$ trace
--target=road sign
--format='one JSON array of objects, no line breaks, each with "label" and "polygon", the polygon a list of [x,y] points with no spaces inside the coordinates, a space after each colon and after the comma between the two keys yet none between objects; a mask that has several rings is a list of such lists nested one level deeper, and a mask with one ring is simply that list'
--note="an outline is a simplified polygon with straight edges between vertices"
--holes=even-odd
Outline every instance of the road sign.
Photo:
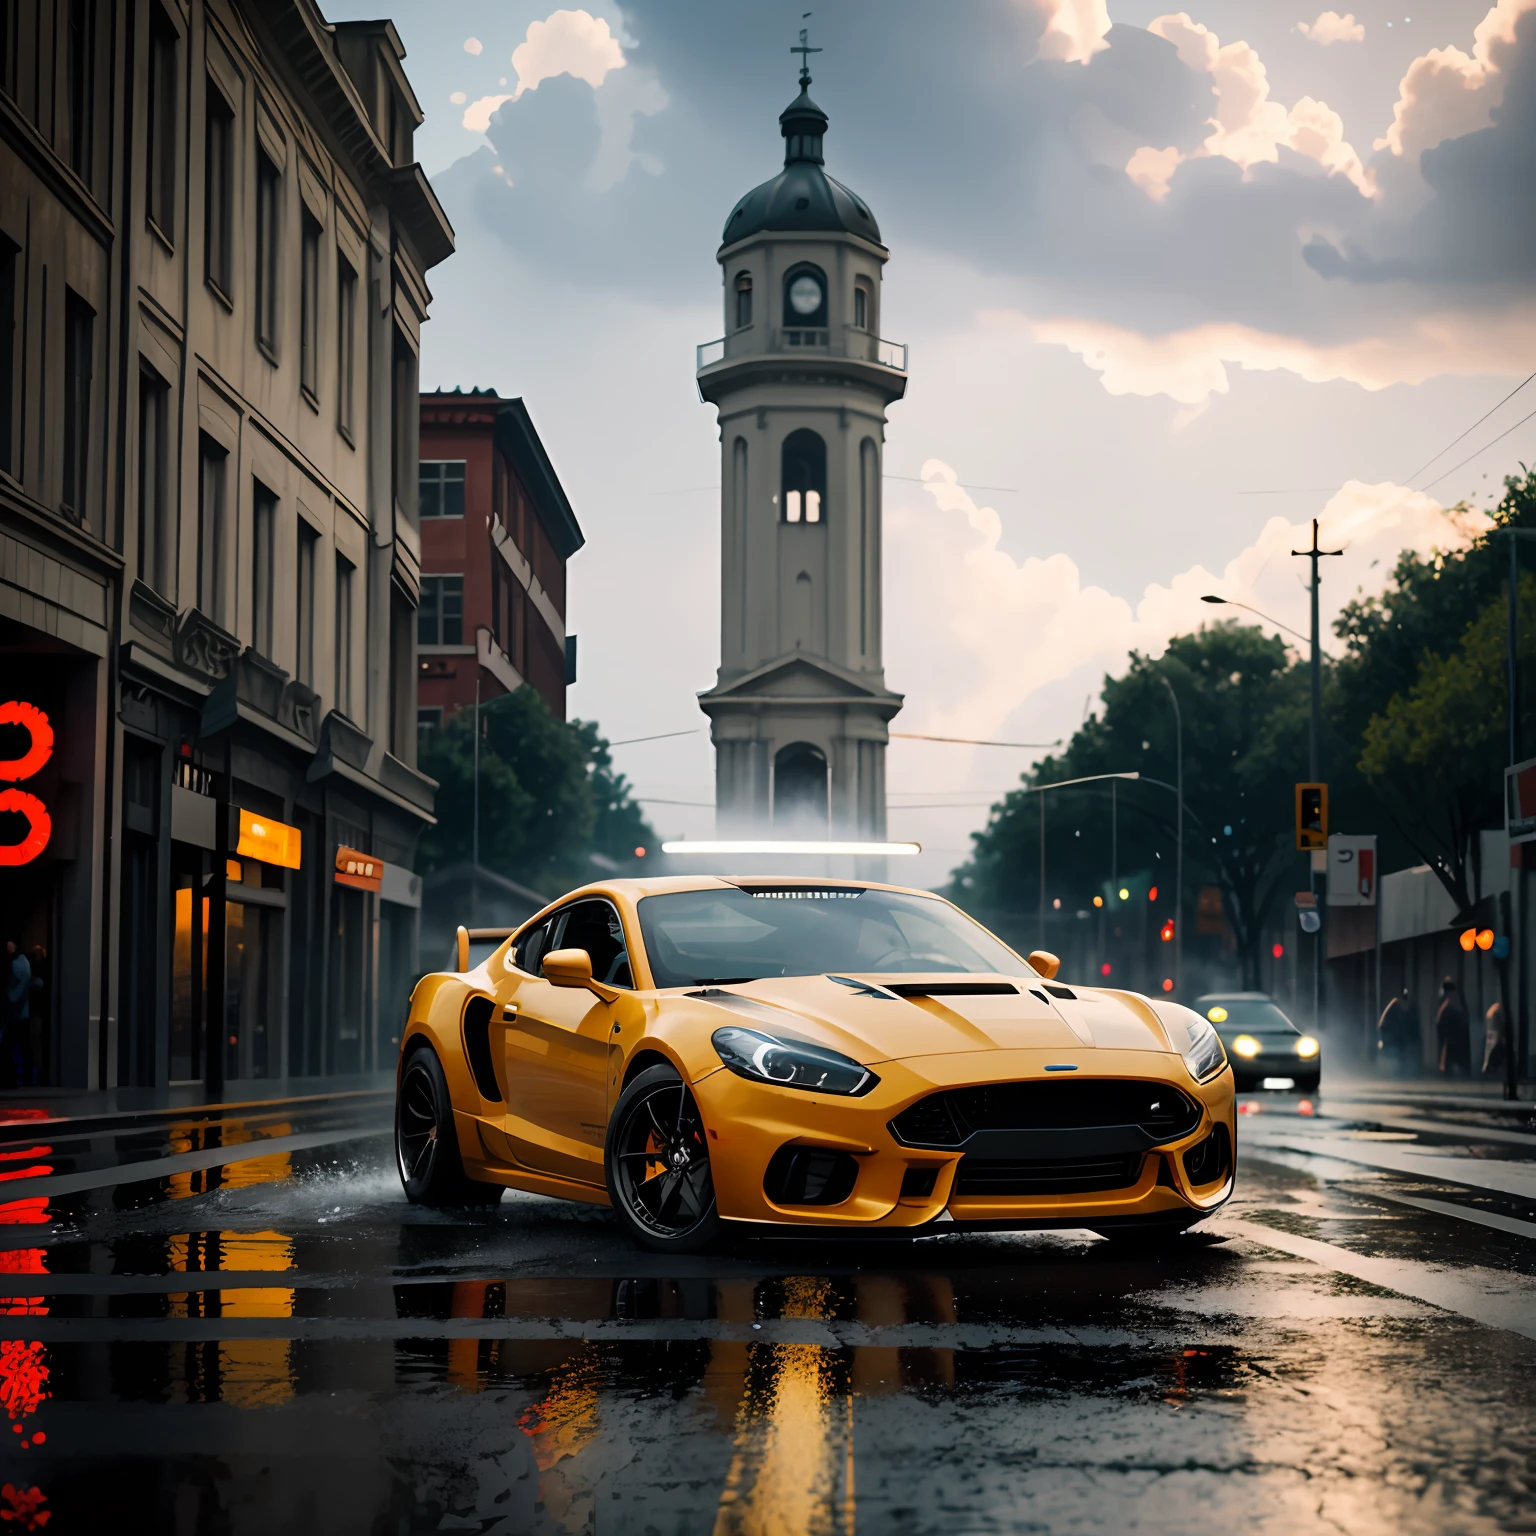
[{"label": "road sign", "polygon": [[1326,784],[1299,783],[1295,787],[1295,819],[1296,849],[1309,852],[1325,850],[1328,842],[1328,788]]},{"label": "road sign", "polygon": [[1516,844],[1536,840],[1536,759],[1530,759],[1505,770],[1505,792],[1506,826],[1510,842]]},{"label": "road sign", "polygon": [[1375,906],[1377,902],[1377,841],[1376,836],[1333,834],[1327,840],[1327,903],[1330,907],[1345,906]]}]

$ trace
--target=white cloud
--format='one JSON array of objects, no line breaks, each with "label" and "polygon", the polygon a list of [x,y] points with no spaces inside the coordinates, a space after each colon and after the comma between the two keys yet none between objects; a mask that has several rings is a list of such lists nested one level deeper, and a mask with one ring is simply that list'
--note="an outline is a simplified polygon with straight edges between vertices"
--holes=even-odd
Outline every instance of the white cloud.
[{"label": "white cloud", "polygon": [[456,105],[462,105],[466,103],[467,99],[467,95],[463,90],[451,92],[449,99],[450,103]]},{"label": "white cloud", "polygon": [[463,48],[466,53],[473,55],[479,55],[483,50],[483,45],[479,39],[471,36],[464,41]]},{"label": "white cloud", "polygon": [[512,93],[488,95],[477,99],[468,105],[462,117],[462,125],[466,130],[480,134],[486,133],[491,115],[497,111],[502,105],[513,98]]},{"label": "white cloud", "polygon": [[1343,42],[1359,42],[1364,40],[1365,28],[1350,12],[1341,16],[1337,11],[1329,10],[1321,13],[1314,23],[1300,22],[1295,29],[1311,40],[1325,46]]},{"label": "white cloud", "polygon": [[1045,20],[1045,28],[1038,47],[1037,57],[1051,61],[1087,63],[1093,55],[1109,46],[1105,38],[1111,27],[1106,0],[1022,0],[1023,4],[1039,12]]},{"label": "white cloud", "polygon": [[1536,315],[1524,310],[1473,315],[1441,313],[1406,319],[1388,334],[1327,344],[1262,331],[1236,323],[1217,322],[1152,336],[1088,318],[1060,317],[1034,321],[1016,311],[989,311],[981,320],[1002,329],[1024,329],[1035,342],[1065,347],[1101,375],[1103,386],[1110,395],[1165,396],[1187,407],[1203,407],[1213,395],[1229,392],[1229,365],[1252,371],[1288,371],[1313,384],[1343,380],[1373,391],[1448,375],[1512,375],[1523,373],[1536,344]]},{"label": "white cloud", "polygon": [[1390,128],[1373,144],[1376,149],[1390,149],[1394,155],[1416,157],[1425,149],[1488,125],[1493,111],[1502,101],[1505,80],[1503,63],[1521,16],[1536,7],[1536,0],[1497,0],[1475,29],[1471,55],[1454,46],[1433,49],[1413,61],[1402,78]]},{"label": "white cloud", "polygon": [[1266,68],[1256,51],[1244,40],[1222,45],[1217,35],[1182,12],[1154,18],[1147,30],[1173,44],[1187,68],[1211,75],[1217,109],[1208,122],[1211,131],[1202,146],[1187,156],[1172,148],[1140,147],[1126,164],[1126,173],[1154,199],[1164,199],[1177,166],[1189,159],[1224,157],[1241,167],[1246,177],[1257,163],[1277,163],[1281,146],[1316,161],[1331,175],[1344,175],[1364,197],[1376,196],[1375,179],[1343,135],[1342,118],[1324,103],[1304,96],[1290,110],[1270,99]]},{"label": "white cloud", "polygon": [[[921,468],[931,507],[902,501],[887,514],[890,610],[925,614],[922,626],[891,626],[887,666],[908,690],[902,728],[989,739],[995,737],[1018,708],[1073,674],[1123,671],[1131,649],[1158,656],[1171,638],[1227,617],[1246,623],[1262,622],[1239,609],[1217,609],[1200,601],[1208,593],[1248,604],[1305,634],[1309,602],[1289,553],[1310,538],[1310,523],[1270,518],[1249,545],[1215,572],[1199,564],[1145,588],[1137,602],[1082,582],[1077,564],[1063,553],[1016,558],[1001,548],[1002,523],[995,509],[977,504],[948,465],[931,458]],[[1321,538],[1346,554],[1330,564],[1322,589],[1324,628],[1346,601],[1383,590],[1400,550],[1461,547],[1489,522],[1480,512],[1454,520],[1431,498],[1396,485],[1348,481],[1319,513]],[[1077,722],[1051,719],[1032,728],[1052,734]]]},{"label": "white cloud", "polygon": [[606,19],[595,18],[585,10],[557,10],[544,20],[530,23],[525,39],[510,56],[518,78],[516,95],[538,87],[540,81],[567,73],[597,88],[610,71],[625,67],[625,56]]}]

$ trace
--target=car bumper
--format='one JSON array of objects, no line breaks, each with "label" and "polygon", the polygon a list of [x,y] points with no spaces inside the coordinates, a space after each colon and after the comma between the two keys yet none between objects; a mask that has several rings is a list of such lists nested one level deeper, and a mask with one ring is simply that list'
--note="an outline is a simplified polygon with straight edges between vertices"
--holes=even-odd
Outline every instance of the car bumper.
[{"label": "car bumper", "polygon": [[1266,1052],[1255,1058],[1242,1058],[1230,1053],[1236,1089],[1240,1092],[1264,1091],[1266,1087],[1275,1088],[1288,1078],[1293,1089],[1315,1089],[1320,1078],[1321,1053],[1306,1059],[1292,1054],[1281,1055]]},{"label": "car bumper", "polygon": [[[867,1230],[920,1228],[942,1220],[1010,1227],[1115,1224],[1197,1217],[1219,1207],[1232,1192],[1231,1156],[1221,1177],[1205,1186],[1191,1182],[1183,1157],[1222,1125],[1235,1149],[1235,1096],[1230,1072],[1202,1085],[1194,1084],[1178,1059],[1147,1051],[1098,1051],[1082,1067],[1083,1079],[1130,1078],[1175,1086],[1198,1104],[1199,1120],[1189,1133],[1145,1149],[1132,1179],[1116,1188],[1087,1192],[1016,1195],[956,1193],[956,1175],[965,1151],[905,1147],[893,1134],[888,1123],[911,1104],[940,1089],[1047,1078],[1045,1066],[1061,1052],[1001,1051],[914,1058],[875,1066],[880,1082],[868,1095],[852,1099],[762,1085],[720,1068],[692,1085],[708,1134],[717,1207],[723,1219],[735,1222]],[[858,1166],[851,1193],[835,1205],[793,1204],[772,1199],[764,1188],[771,1160],[787,1146],[848,1154]],[[903,1182],[912,1170],[935,1172],[929,1193],[903,1195]]]}]

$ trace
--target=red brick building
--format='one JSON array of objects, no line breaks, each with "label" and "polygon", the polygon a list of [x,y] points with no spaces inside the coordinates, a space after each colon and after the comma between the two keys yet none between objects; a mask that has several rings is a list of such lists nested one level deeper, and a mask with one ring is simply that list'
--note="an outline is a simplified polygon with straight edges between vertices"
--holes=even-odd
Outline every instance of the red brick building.
[{"label": "red brick building", "polygon": [[418,728],[429,731],[458,709],[475,703],[477,678],[482,702],[528,683],[558,718],[565,719],[565,687],[575,679],[576,639],[566,631],[566,562],[583,546],[584,536],[522,399],[505,399],[490,390],[452,390],[421,395],[420,496],[422,579],[418,624]]}]

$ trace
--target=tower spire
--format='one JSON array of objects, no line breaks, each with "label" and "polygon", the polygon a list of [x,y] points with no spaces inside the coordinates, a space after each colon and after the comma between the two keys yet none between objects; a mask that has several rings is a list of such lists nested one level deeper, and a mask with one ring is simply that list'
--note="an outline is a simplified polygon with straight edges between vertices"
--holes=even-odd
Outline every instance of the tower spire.
[{"label": "tower spire", "polygon": [[[820,47],[813,47],[808,44],[808,28],[803,27],[799,34],[799,44],[788,50],[793,54],[799,54],[801,58],[799,77],[799,84],[803,90],[809,86],[812,77],[809,71],[809,55],[823,51]],[[808,19],[812,13],[804,13],[803,19]]]}]

